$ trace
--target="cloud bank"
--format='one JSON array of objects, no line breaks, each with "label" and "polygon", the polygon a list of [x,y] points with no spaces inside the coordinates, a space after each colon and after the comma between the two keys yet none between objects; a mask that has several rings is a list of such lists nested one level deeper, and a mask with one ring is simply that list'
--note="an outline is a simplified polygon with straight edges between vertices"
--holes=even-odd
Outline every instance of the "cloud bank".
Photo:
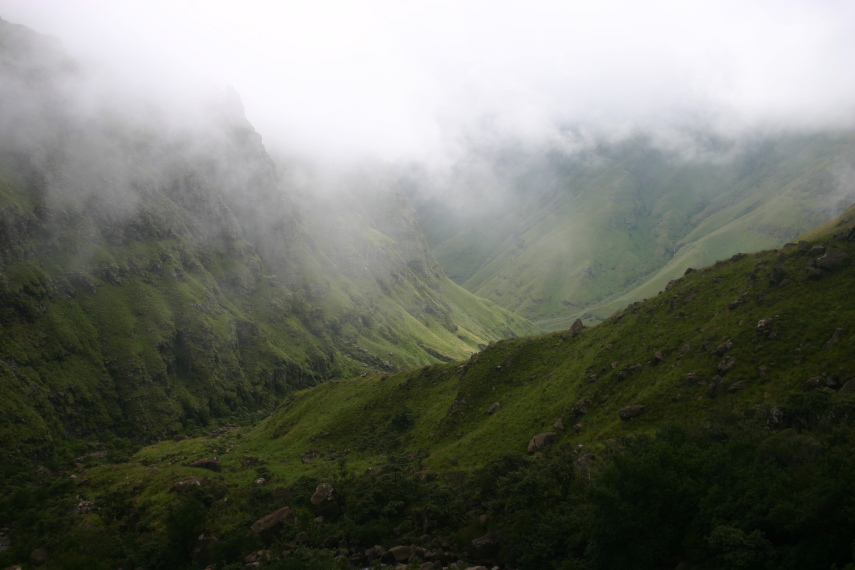
[{"label": "cloud bank", "polygon": [[480,136],[515,139],[530,144],[569,144],[589,130],[617,133],[699,125],[726,133],[765,128],[825,128],[855,125],[855,4],[842,0],[648,2],[468,1],[333,1],[243,2],[139,0],[106,1],[0,0],[0,17],[58,37],[75,57],[106,62],[122,72],[131,89],[181,99],[203,84],[234,87],[241,96],[247,115],[269,146],[289,151],[334,156],[373,155],[389,160],[431,160],[454,154],[454,148]]}]

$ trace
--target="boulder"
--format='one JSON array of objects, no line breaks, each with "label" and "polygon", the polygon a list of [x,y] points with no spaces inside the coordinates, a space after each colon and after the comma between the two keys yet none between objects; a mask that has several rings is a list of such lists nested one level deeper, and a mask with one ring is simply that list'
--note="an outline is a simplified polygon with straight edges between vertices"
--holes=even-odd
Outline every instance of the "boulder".
[{"label": "boulder", "polygon": [[619,417],[623,420],[630,420],[640,415],[644,411],[645,407],[643,404],[632,404],[621,409],[618,413]]},{"label": "boulder", "polygon": [[823,385],[823,377],[817,376],[809,379],[805,382],[804,387],[804,391],[811,391],[817,389]]},{"label": "boulder", "polygon": [[722,383],[722,378],[719,376],[714,376],[711,381],[709,385],[708,392],[708,396],[711,398],[715,398],[718,394],[719,388]]},{"label": "boulder", "polygon": [[530,441],[527,448],[529,453],[533,453],[544,448],[553,442],[557,438],[558,434],[554,432],[546,432],[534,436]]},{"label": "boulder", "polygon": [[484,535],[473,540],[472,541],[472,545],[479,557],[483,557],[490,558],[498,552],[498,548],[501,541],[501,535],[499,531],[491,531]]},{"label": "boulder", "polygon": [[734,366],[736,362],[736,358],[733,356],[727,356],[722,359],[719,363],[717,367],[718,371],[724,374],[728,371]]},{"label": "boulder", "polygon": [[250,529],[268,544],[272,542],[276,534],[280,532],[286,522],[293,517],[290,507],[285,507],[267,514],[251,525]]},{"label": "boulder", "polygon": [[169,488],[169,492],[177,492],[182,489],[186,487],[195,486],[200,486],[204,484],[207,480],[192,476],[188,476],[176,482]]},{"label": "boulder", "polygon": [[32,551],[29,558],[29,562],[30,566],[34,567],[41,566],[47,563],[49,559],[48,551],[44,548],[37,548]]},{"label": "boulder", "polygon": [[824,349],[828,349],[832,348],[838,339],[840,335],[845,329],[838,327],[829,339],[823,346]]},{"label": "boulder", "polygon": [[584,325],[581,319],[577,318],[573,324],[571,325],[570,332],[575,336],[581,333],[584,329]]},{"label": "boulder", "polygon": [[332,485],[328,483],[322,483],[317,486],[315,491],[310,500],[316,515],[328,517],[335,516],[338,512],[338,506],[333,497],[334,489]]},{"label": "boulder", "polygon": [[218,472],[221,470],[221,465],[219,459],[216,457],[213,458],[201,459],[191,462],[186,466],[192,467],[206,469]]},{"label": "boulder", "polygon": [[815,264],[818,268],[831,271],[840,268],[845,262],[848,255],[844,250],[837,248],[830,248],[825,253],[825,254],[815,260]]},{"label": "boulder", "polygon": [[370,563],[377,559],[382,559],[386,553],[385,549],[381,545],[376,545],[364,551],[364,556],[366,560]]},{"label": "boulder", "polygon": [[391,547],[384,557],[391,563],[403,563],[407,562],[412,554],[412,548],[409,546],[401,546]]}]

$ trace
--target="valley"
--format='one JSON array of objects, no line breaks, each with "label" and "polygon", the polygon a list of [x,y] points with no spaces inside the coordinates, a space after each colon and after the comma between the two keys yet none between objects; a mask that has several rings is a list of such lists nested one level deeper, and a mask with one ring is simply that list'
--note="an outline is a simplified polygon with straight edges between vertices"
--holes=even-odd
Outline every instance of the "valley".
[{"label": "valley", "polygon": [[855,136],[850,128],[773,128],[724,133],[701,127],[590,132],[556,122],[558,138],[539,145],[522,135],[491,137],[496,123],[454,141],[454,153],[431,160],[379,160],[366,154],[310,153],[269,142],[249,119],[238,91],[206,84],[171,86],[166,78],[140,77],[159,86],[139,89],[91,62],[74,58],[54,39],[0,19],[0,492],[0,568],[389,569],[402,570],[664,568],[853,569],[855,446],[855,205]]}]

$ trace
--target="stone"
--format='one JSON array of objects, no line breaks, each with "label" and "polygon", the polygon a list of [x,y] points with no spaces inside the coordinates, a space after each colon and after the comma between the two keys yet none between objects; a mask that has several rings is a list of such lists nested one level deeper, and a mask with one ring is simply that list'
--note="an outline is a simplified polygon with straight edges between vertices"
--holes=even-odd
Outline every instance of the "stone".
[{"label": "stone", "polygon": [[816,376],[811,378],[806,381],[803,387],[805,391],[811,391],[821,387],[824,383],[824,379],[820,376]]},{"label": "stone", "polygon": [[491,415],[495,413],[501,406],[500,402],[494,402],[487,411],[488,414]]},{"label": "stone", "polygon": [[533,453],[544,448],[553,442],[557,439],[558,434],[554,432],[546,432],[534,436],[530,441],[527,448],[529,453]]},{"label": "stone", "polygon": [[837,327],[829,340],[823,345],[823,349],[829,349],[833,347],[835,343],[839,338],[840,334],[845,330],[843,328]]},{"label": "stone", "polygon": [[721,356],[733,348],[733,342],[730,340],[728,340],[723,343],[719,344],[714,351],[715,354]]},{"label": "stone", "polygon": [[376,545],[364,551],[365,559],[370,563],[375,560],[381,559],[385,556],[386,552],[384,548],[380,545]]},{"label": "stone", "polygon": [[394,563],[406,563],[412,554],[412,547],[400,545],[390,548],[386,555],[387,559]]},{"label": "stone", "polygon": [[618,413],[619,417],[623,420],[627,421],[637,417],[644,411],[645,407],[643,404],[632,404],[621,409]]},{"label": "stone", "polygon": [[587,406],[591,404],[591,400],[588,398],[582,398],[575,403],[572,409],[575,416],[585,415],[587,411]]},{"label": "stone", "polygon": [[200,486],[204,484],[207,480],[192,476],[188,476],[176,482],[169,488],[169,492],[177,492],[183,488],[191,486]]},{"label": "stone", "polygon": [[553,428],[560,431],[560,430],[564,430],[565,428],[563,421],[561,418],[557,418],[553,425]]},{"label": "stone", "polygon": [[219,459],[216,457],[212,458],[196,460],[186,465],[192,467],[206,469],[211,470],[217,472],[221,471],[221,465]]},{"label": "stone", "polygon": [[49,555],[48,550],[42,547],[33,550],[29,557],[29,562],[30,566],[34,567],[41,566],[47,563],[49,559]]},{"label": "stone", "polygon": [[823,245],[817,244],[811,247],[808,253],[810,257],[815,257],[823,255],[827,248]]},{"label": "stone", "polygon": [[846,381],[840,389],[838,393],[841,394],[846,394],[855,393],[855,379],[851,379]]},{"label": "stone", "polygon": [[276,534],[280,532],[286,522],[293,517],[290,507],[284,507],[266,515],[251,525],[250,529],[268,544],[272,542]]},{"label": "stone", "polygon": [[664,353],[661,351],[655,351],[653,361],[656,365],[657,364],[665,360]]},{"label": "stone", "polygon": [[745,388],[747,384],[747,380],[740,380],[735,382],[734,382],[728,387],[727,391],[731,393],[736,392]]},{"label": "stone", "polygon": [[730,370],[734,366],[736,362],[736,358],[733,356],[727,356],[721,360],[717,366],[718,371],[724,374]]},{"label": "stone", "polygon": [[583,322],[577,318],[571,326],[570,332],[575,336],[581,333],[585,329]]},{"label": "stone", "polygon": [[774,318],[768,317],[769,318],[764,318],[760,320],[756,326],[756,330],[760,331],[761,330],[768,327],[774,322]]},{"label": "stone", "polygon": [[333,517],[338,514],[339,510],[338,505],[333,497],[334,489],[330,483],[320,483],[316,489],[310,500],[313,509],[316,515],[327,517]]},{"label": "stone", "polygon": [[844,250],[837,248],[830,248],[824,255],[815,260],[815,264],[818,268],[830,271],[835,270],[843,266],[848,255]]},{"label": "stone", "polygon": [[493,556],[497,553],[499,545],[501,541],[501,533],[498,531],[490,531],[484,535],[473,540],[472,541],[473,548],[480,557],[485,557],[489,558]]},{"label": "stone", "polygon": [[719,388],[722,383],[722,378],[719,376],[714,376],[711,381],[708,390],[708,396],[711,398],[715,398],[718,394]]}]

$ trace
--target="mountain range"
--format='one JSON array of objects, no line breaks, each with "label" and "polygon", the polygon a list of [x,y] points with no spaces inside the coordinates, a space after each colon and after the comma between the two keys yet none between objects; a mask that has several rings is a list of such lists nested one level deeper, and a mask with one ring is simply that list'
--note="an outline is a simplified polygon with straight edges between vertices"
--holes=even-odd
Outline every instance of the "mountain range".
[{"label": "mountain range", "polygon": [[562,152],[508,145],[470,150],[478,159],[458,164],[454,178],[469,191],[450,200],[429,166],[362,161],[338,164],[269,152],[233,90],[203,89],[185,101],[163,100],[113,83],[64,53],[56,41],[0,19],[0,391],[0,567],[21,563],[48,568],[466,568],[474,566],[517,568],[853,568],[855,372],[852,335],[855,223],[851,177],[855,139],[851,132],[767,133],[735,139],[698,135],[680,147],[642,134]]}]

